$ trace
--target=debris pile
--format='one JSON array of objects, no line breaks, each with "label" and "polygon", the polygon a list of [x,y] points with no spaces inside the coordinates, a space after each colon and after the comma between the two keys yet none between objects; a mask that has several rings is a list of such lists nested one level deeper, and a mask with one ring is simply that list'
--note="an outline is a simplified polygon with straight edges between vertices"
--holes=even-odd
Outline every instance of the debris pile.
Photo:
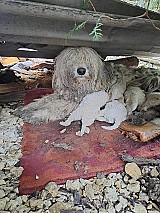
[{"label": "debris pile", "polygon": [[[52,73],[54,68],[54,64],[53,60],[50,60],[46,62],[46,59],[36,59],[32,58],[30,59],[13,57],[3,58],[1,56],[0,63],[0,75],[1,79],[0,84],[5,84],[13,82],[18,82],[18,78],[19,80],[21,79],[27,90],[28,89],[36,87],[47,87],[43,85],[38,85],[41,83],[39,82],[42,78],[48,83],[48,87],[51,87],[51,81]],[[47,80],[47,76],[50,76],[50,79],[48,79]],[[46,81],[50,80],[50,84]],[[2,74],[3,76],[3,81],[2,78]],[[33,82],[36,81],[36,84]]]},{"label": "debris pile", "polygon": [[52,77],[52,73],[54,69],[54,64],[53,60],[50,60],[46,62],[46,59],[37,59],[31,58],[31,59],[12,57],[0,57],[0,102],[5,103],[12,101],[14,101],[23,100],[25,93],[26,90],[30,90],[30,89],[43,87],[44,88],[51,88]]}]

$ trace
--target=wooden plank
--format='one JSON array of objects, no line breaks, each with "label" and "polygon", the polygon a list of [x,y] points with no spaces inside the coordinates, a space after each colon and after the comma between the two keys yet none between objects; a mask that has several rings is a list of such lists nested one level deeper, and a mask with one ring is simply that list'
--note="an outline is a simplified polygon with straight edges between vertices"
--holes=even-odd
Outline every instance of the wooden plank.
[{"label": "wooden plank", "polygon": [[0,94],[1,94],[17,91],[24,91],[25,89],[24,85],[20,83],[16,83],[14,82],[12,83],[4,84],[0,84]]},{"label": "wooden plank", "polygon": [[11,92],[3,94],[0,94],[0,104],[14,102],[19,101],[23,101],[24,99],[24,97],[27,91],[14,91],[16,92]]}]

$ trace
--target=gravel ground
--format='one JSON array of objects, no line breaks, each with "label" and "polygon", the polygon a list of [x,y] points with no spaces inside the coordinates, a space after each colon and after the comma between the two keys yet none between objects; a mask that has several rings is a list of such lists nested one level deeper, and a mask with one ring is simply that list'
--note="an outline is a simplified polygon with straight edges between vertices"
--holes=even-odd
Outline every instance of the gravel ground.
[{"label": "gravel ground", "polygon": [[22,127],[23,121],[17,117],[11,114],[13,113],[15,107],[15,103],[4,106],[1,111],[0,122],[0,202],[0,213],[26,213],[30,212],[45,213],[112,213],[160,213],[160,166],[147,165],[145,166],[139,167],[134,163],[130,163],[126,164],[124,173],[112,173],[106,176],[102,173],[98,173],[97,177],[87,180],[83,179],[79,179],[72,181],[67,181],[66,184],[57,186],[54,182],[50,182],[43,191],[30,195],[19,196],[18,186],[19,182],[19,177],[23,171],[23,167],[19,167],[21,155]]}]

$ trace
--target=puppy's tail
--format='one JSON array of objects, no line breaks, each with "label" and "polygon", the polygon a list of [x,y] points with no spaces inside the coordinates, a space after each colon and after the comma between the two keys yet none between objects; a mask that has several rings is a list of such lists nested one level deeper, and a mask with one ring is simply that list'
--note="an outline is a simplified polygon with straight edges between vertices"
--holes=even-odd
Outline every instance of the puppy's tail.
[{"label": "puppy's tail", "polygon": [[108,130],[114,130],[118,128],[121,123],[121,121],[116,120],[114,124],[115,125],[109,126],[101,126],[103,129]]}]

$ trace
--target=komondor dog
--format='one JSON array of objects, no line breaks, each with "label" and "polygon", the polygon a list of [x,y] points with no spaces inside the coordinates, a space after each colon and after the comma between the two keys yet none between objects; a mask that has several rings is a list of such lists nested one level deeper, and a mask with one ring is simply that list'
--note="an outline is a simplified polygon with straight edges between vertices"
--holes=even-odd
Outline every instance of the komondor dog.
[{"label": "komondor dog", "polygon": [[65,118],[67,116],[76,108],[81,101],[86,95],[96,91],[104,90],[108,90],[109,83],[113,77],[113,72],[112,68],[104,69],[105,65],[101,57],[97,52],[90,48],[82,47],[78,47],[76,48],[66,48],[58,55],[56,59],[55,68],[52,81],[52,86],[54,90],[54,93],[29,104],[18,111],[17,114],[20,114],[24,120],[30,123],[34,124],[38,124],[43,121],[47,122]]},{"label": "komondor dog", "polygon": [[70,115],[66,121],[62,122],[59,123],[64,126],[68,126],[74,121],[81,120],[82,126],[81,125],[81,130],[76,133],[76,135],[81,136],[85,133],[89,133],[90,130],[89,127],[96,119],[99,113],[100,110],[101,112],[101,108],[109,101],[109,94],[104,91],[100,91],[98,92],[94,92],[85,96],[82,101],[79,105]]}]

